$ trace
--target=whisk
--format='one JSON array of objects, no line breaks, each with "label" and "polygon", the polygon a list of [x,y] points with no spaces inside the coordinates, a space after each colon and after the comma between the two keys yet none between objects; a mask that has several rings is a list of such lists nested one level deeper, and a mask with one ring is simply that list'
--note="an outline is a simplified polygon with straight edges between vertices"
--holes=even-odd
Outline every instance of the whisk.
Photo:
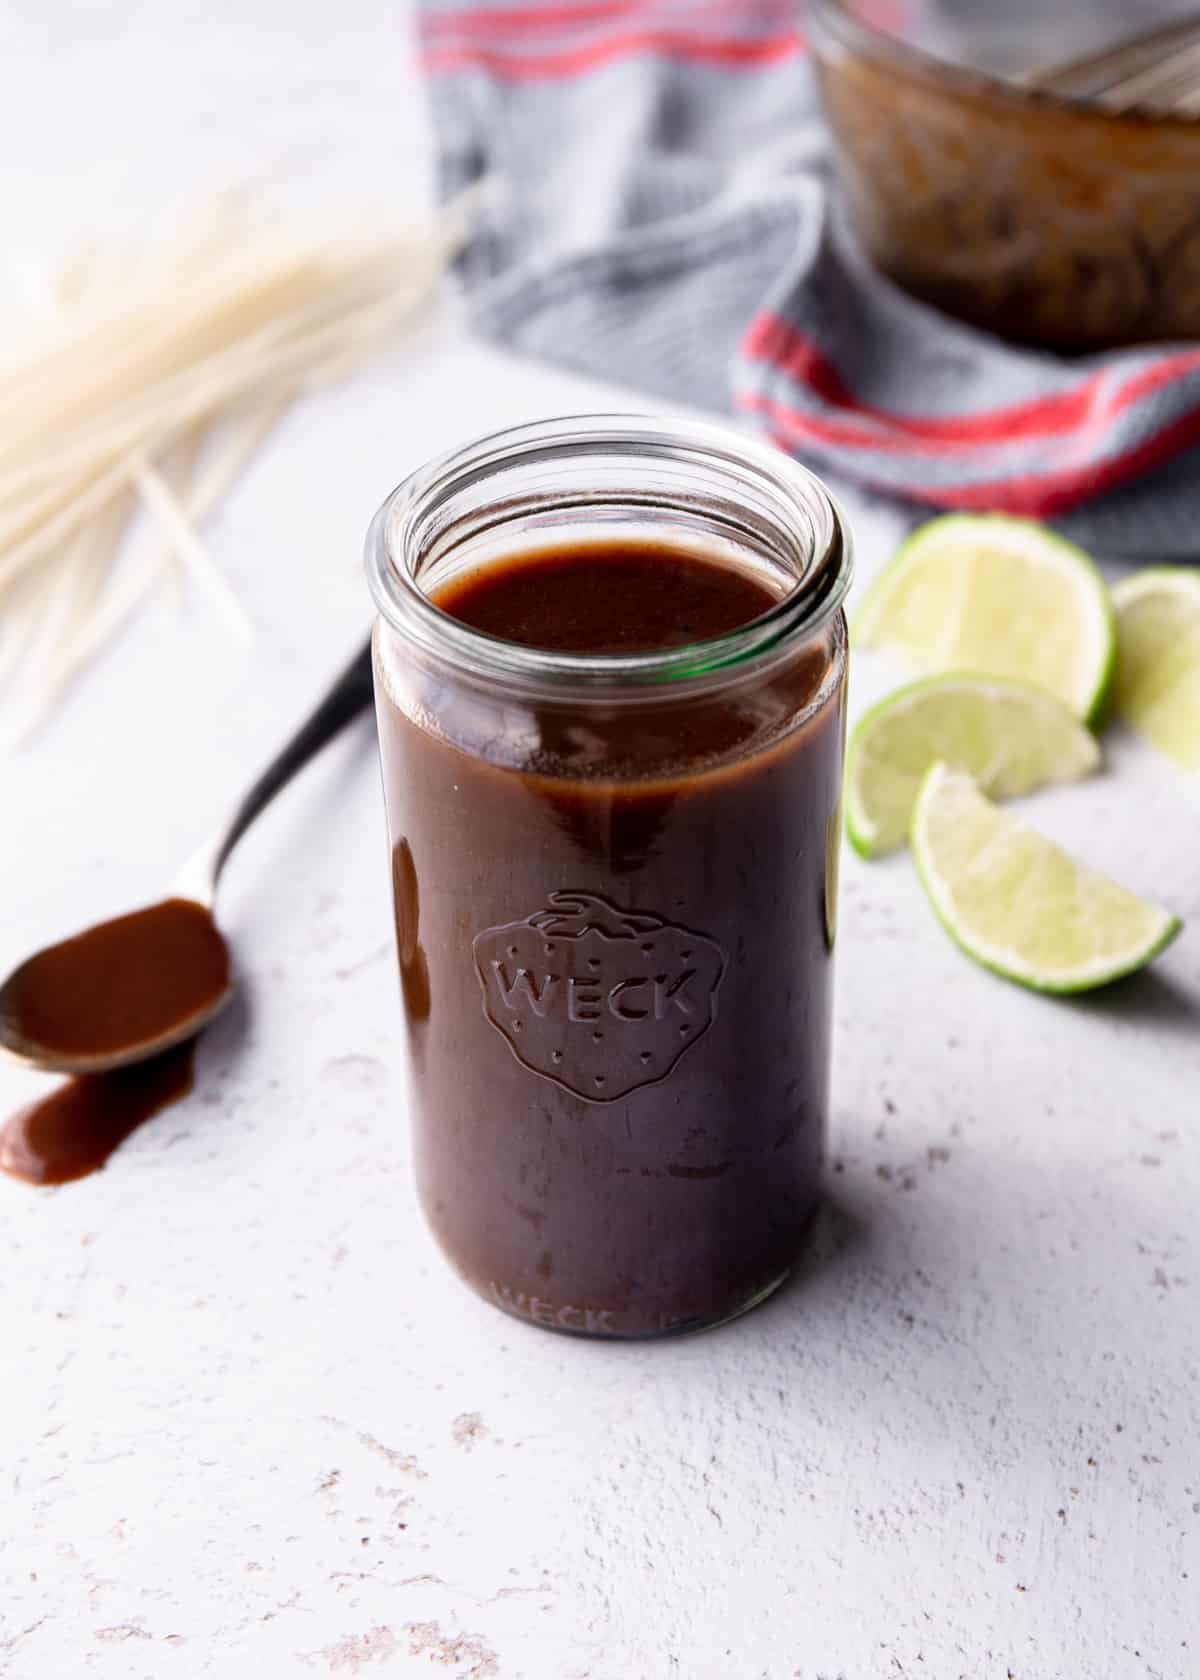
[{"label": "whisk", "polygon": [[1072,98],[1089,100],[1116,112],[1137,107],[1186,115],[1200,114],[1200,13],[1139,34],[1111,47],[1033,75],[1030,83],[1039,89]]}]

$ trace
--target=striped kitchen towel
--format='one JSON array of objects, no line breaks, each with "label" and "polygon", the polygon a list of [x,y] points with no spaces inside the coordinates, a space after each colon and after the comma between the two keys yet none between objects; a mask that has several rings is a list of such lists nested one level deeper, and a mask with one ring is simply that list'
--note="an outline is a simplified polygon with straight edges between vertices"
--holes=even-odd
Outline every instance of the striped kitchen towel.
[{"label": "striped kitchen towel", "polygon": [[1152,347],[1071,360],[1008,346],[909,297],[870,268],[843,224],[828,182],[828,149],[797,9],[791,0],[425,0],[419,21],[422,56],[431,85],[442,189],[448,193],[486,175],[495,183],[485,223],[463,262],[463,278],[476,326],[510,346],[677,400],[732,412],[822,470],[930,509],[995,508],[1046,518],[1102,551],[1144,558],[1200,553],[1200,347]]}]

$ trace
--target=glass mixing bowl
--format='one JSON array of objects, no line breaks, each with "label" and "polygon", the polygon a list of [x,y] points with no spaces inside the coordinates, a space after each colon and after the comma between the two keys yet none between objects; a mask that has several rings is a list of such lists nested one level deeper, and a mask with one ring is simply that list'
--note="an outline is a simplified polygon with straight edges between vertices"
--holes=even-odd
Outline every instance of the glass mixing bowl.
[{"label": "glass mixing bowl", "polygon": [[951,313],[1017,341],[1077,352],[1160,340],[1200,338],[1200,118],[1137,108],[1122,112],[1040,91],[1030,84],[1039,72],[1195,10],[1194,0],[1134,5],[1128,0],[1094,0],[1090,6],[1050,7],[1039,0],[927,0],[811,0],[810,30],[824,102],[835,140],[839,177],[857,230],[878,265],[908,290]]}]

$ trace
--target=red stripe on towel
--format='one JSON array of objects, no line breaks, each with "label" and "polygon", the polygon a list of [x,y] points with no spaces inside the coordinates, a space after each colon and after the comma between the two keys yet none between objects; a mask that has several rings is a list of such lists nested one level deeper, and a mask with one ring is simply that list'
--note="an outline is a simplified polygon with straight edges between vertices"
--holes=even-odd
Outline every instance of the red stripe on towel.
[{"label": "red stripe on towel", "polygon": [[1184,374],[1200,370],[1200,350],[1169,352],[1116,385],[1109,369],[1091,374],[1073,389],[990,410],[950,416],[921,417],[881,408],[859,401],[849,389],[837,368],[816,344],[779,317],[761,313],[743,338],[742,351],[748,358],[778,368],[833,407],[874,423],[885,430],[851,432],[836,441],[866,448],[906,447],[895,434],[911,439],[950,444],[998,444],[1035,436],[1083,431],[1102,433],[1104,423],[1133,403]]}]

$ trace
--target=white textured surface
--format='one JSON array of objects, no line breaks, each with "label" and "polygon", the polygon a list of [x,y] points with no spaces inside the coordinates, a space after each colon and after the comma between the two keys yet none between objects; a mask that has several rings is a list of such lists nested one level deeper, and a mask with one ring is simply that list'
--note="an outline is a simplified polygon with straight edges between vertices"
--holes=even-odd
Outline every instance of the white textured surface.
[{"label": "white textured surface", "polygon": [[[1118,774],[1032,805],[1036,820],[1194,924],[1149,977],[1090,1005],[1041,1002],[970,968],[931,922],[907,862],[844,863],[831,1205],[804,1276],[762,1311],[712,1336],[652,1348],[571,1343],[507,1321],[461,1290],[431,1249],[412,1202],[396,1061],[398,1033],[382,824],[367,732],[334,747],[238,852],[222,903],[244,980],[243,1003],[204,1045],[197,1094],[143,1130],[99,1177],[52,1193],[0,1182],[1,1673],[16,1680],[406,1674],[466,1680],[820,1680],[1186,1678],[1200,1671],[1200,808],[1132,742],[1113,744]],[[30,752],[2,770],[0,965],[49,936],[153,895],[365,627],[357,551],[368,512],[415,460],[481,426],[613,396],[464,344],[449,327],[419,358],[396,361],[295,414],[211,533],[260,630],[252,658],[231,653],[201,603],[155,605]],[[424,139],[402,24],[386,2],[21,4],[0,16],[0,192],[10,235],[61,233],[79,217],[133,226],[174,195],[261,162],[293,192],[418,189]],[[879,512],[859,518],[864,574],[882,560],[896,523]],[[5,1069],[0,1105],[42,1087]],[[887,678],[860,662],[854,710]]]}]

